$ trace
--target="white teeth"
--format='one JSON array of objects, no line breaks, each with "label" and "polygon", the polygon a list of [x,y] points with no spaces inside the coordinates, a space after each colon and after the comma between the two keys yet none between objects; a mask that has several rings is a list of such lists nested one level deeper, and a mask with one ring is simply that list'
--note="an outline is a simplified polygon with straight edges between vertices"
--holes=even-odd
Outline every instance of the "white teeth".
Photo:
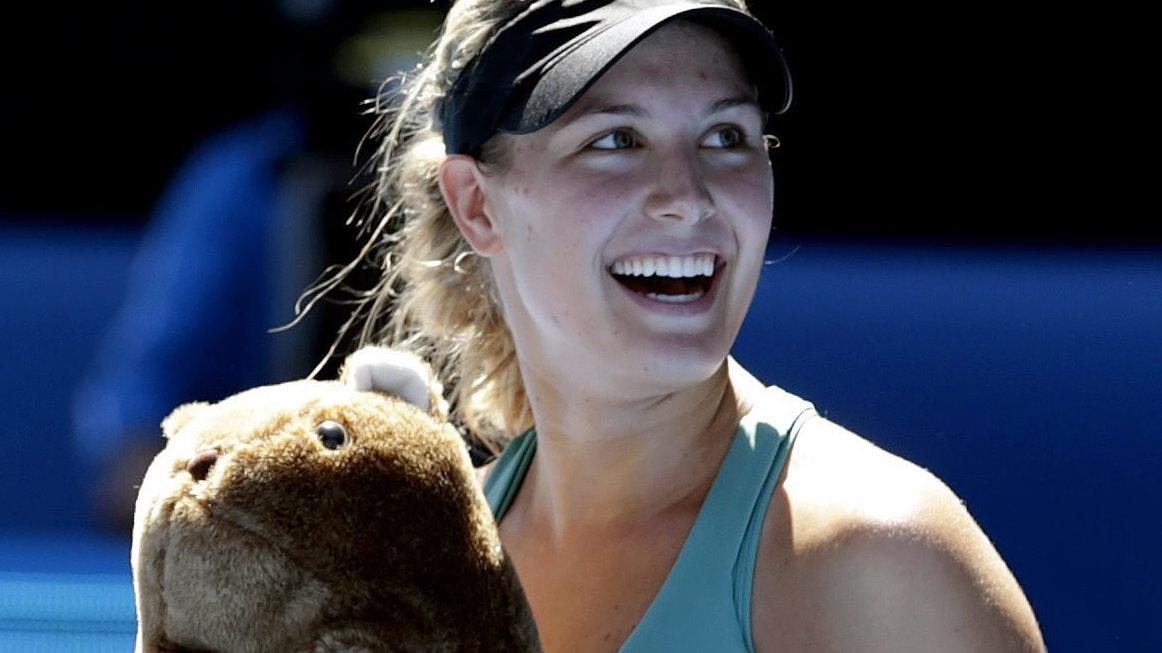
[{"label": "white teeth", "polygon": [[612,273],[623,276],[658,276],[674,278],[687,278],[701,276],[712,276],[714,269],[715,257],[711,254],[700,254],[688,256],[664,256],[660,255],[618,260],[611,267]]},{"label": "white teeth", "polygon": [[668,303],[683,303],[698,300],[704,293],[702,292],[679,295],[669,295],[654,293],[648,293],[647,296],[657,301]]}]

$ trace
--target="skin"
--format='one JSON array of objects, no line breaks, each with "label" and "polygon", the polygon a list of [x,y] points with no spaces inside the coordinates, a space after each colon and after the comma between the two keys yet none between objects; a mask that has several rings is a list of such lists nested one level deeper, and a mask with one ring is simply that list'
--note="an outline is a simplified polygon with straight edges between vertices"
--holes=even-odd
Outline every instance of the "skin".
[{"label": "skin", "polygon": [[[513,333],[538,430],[538,453],[501,527],[501,534],[522,579],[547,651],[616,651],[650,605],[686,538],[740,419],[762,392],[762,385],[728,356],[754,291],[770,226],[774,187],[752,88],[727,43],[708,29],[675,22],[650,35],[618,62],[560,119],[533,134],[506,137],[506,165],[487,167],[466,156],[449,156],[440,170],[441,188],[462,233],[478,254],[489,259],[508,326]],[[1012,575],[955,495],[934,476],[822,418],[814,418],[803,428],[764,523],[752,605],[757,651],[1036,651],[1044,649],[1032,610]],[[716,289],[698,303],[675,305],[644,300],[613,280],[610,264],[627,256],[713,252],[717,261]]]}]

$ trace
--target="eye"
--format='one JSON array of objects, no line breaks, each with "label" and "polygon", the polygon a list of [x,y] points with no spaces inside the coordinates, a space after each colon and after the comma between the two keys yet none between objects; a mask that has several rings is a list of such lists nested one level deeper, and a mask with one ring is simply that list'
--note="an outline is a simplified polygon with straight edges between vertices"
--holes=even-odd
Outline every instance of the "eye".
[{"label": "eye", "polygon": [[715,148],[738,148],[745,144],[746,138],[744,132],[739,127],[733,126],[725,126],[713,130],[703,143],[704,146]]},{"label": "eye", "polygon": [[340,448],[347,444],[349,438],[345,427],[341,424],[334,421],[328,420],[319,424],[316,428],[316,435],[321,443],[328,449],[335,450]]},{"label": "eye", "polygon": [[631,130],[620,128],[612,131],[596,139],[589,144],[590,148],[602,150],[609,150],[628,149],[634,147],[638,144],[638,140]]}]

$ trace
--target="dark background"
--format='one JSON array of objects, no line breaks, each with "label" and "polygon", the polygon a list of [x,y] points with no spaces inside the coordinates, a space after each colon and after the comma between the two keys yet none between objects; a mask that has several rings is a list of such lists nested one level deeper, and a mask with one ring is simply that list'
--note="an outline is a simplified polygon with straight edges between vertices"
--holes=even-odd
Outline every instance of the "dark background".
[{"label": "dark background", "polygon": [[[916,5],[754,2],[783,45],[797,84],[794,106],[776,123],[777,229],[756,302],[734,354],[762,378],[809,398],[830,418],[934,471],[956,490],[1001,551],[1031,598],[1053,651],[1153,651],[1160,650],[1156,511],[1162,416],[1162,243],[1153,191],[1156,162],[1149,93],[1157,83],[1146,19],[1114,6],[956,3]],[[133,622],[127,541],[94,530],[79,498],[92,480],[70,441],[70,395],[122,300],[149,212],[186,154],[207,135],[257,113],[321,76],[302,72],[329,35],[298,31],[275,19],[270,0],[68,0],[6,4],[0,14],[0,341],[6,344],[0,376],[0,441],[7,449],[0,465],[0,650],[73,651],[59,636],[82,637],[94,647],[98,622],[119,628],[106,651],[131,647]],[[76,601],[75,573],[109,579],[105,599]],[[333,136],[347,139],[367,126],[354,97],[348,110]],[[444,7],[445,2],[347,0],[383,8]],[[44,573],[35,592],[6,582],[29,572]],[[24,622],[12,610],[48,604]],[[21,637],[36,630],[40,648]]]},{"label": "dark background", "polygon": [[[1086,6],[1045,8],[1022,3],[950,3],[914,5],[755,2],[755,9],[782,41],[797,83],[794,107],[774,128],[783,143],[776,155],[779,177],[777,224],[785,233],[864,238],[925,238],[1093,243],[1158,241],[1157,220],[1136,196],[1145,182],[1149,149],[1134,120],[1146,97],[1145,41],[1137,36],[1144,19]],[[214,0],[166,2],[127,0],[100,3],[68,1],[8,4],[0,28],[3,101],[0,105],[0,148],[5,178],[0,188],[0,216],[33,214],[48,219],[141,220],[181,158],[200,137],[268,104],[277,84],[276,59],[302,44],[287,46],[286,31],[272,24],[265,0]],[[381,7],[445,6],[445,2],[382,0]]]}]

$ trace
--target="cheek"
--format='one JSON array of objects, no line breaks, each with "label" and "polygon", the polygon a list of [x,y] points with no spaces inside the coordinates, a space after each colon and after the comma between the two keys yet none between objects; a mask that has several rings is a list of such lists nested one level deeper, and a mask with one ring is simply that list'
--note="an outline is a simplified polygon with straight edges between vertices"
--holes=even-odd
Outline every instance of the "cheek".
[{"label": "cheek", "polygon": [[[550,175],[542,174],[521,193],[514,191],[508,210],[519,215],[518,221],[523,224],[524,232],[518,235],[528,243],[545,247],[544,256],[562,256],[573,259],[587,255],[607,239],[619,216],[623,214],[632,197],[625,177],[606,180],[574,174]],[[527,192],[530,186],[535,192]]]},{"label": "cheek", "polygon": [[505,257],[513,269],[514,281],[523,288],[522,294],[529,292],[542,296],[546,287],[568,285],[572,280],[580,278],[578,268],[585,264],[587,252],[593,252],[588,224],[590,219],[582,201],[563,202],[557,197],[546,196],[543,192],[535,193],[512,193],[499,207],[502,212],[499,217],[501,236],[504,243]]},{"label": "cheek", "polygon": [[739,217],[738,228],[749,233],[765,233],[769,231],[772,223],[774,200],[774,184],[769,167],[757,167],[753,169],[741,170],[723,176],[720,180],[721,195],[733,208],[733,213]]}]

